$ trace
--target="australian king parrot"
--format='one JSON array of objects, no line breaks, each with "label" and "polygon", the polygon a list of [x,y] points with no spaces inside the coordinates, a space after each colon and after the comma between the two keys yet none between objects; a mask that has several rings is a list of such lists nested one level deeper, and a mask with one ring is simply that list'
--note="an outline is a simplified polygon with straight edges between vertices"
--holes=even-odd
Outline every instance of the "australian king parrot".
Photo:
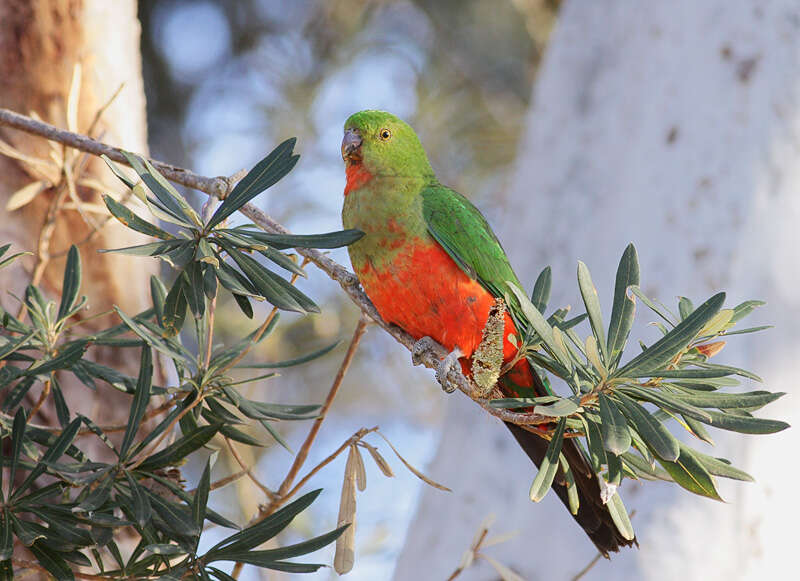
[{"label": "australian king parrot", "polygon": [[[351,261],[365,291],[385,321],[396,324],[418,340],[430,336],[450,351],[449,365],[459,359],[466,374],[470,374],[471,356],[481,342],[483,329],[496,298],[510,295],[507,280],[522,288],[497,237],[479,210],[463,195],[439,183],[421,143],[413,129],[398,117],[382,111],[368,110],[354,114],[346,120],[341,150],[347,172],[342,217],[344,227],[362,230],[366,236],[348,247]],[[580,447],[572,439],[564,439],[562,451],[569,464],[577,486],[579,507],[574,517],[603,555],[634,543],[620,535],[602,498],[599,482]],[[498,382],[499,389],[507,396],[548,394],[539,375],[523,357]],[[548,440],[517,425],[505,424],[536,466],[540,466],[548,445]],[[518,348],[506,338],[517,333],[512,317],[505,313],[503,361],[513,359]],[[568,508],[569,504],[565,481],[557,476],[552,487]]]}]

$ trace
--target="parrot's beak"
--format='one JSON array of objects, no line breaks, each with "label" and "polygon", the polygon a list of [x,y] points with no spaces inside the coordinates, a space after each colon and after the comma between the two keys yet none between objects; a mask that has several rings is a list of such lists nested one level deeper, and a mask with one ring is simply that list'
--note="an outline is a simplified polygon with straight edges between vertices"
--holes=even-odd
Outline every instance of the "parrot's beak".
[{"label": "parrot's beak", "polygon": [[361,152],[362,139],[357,129],[347,129],[342,140],[341,149],[343,160],[353,162],[361,161],[362,157]]}]

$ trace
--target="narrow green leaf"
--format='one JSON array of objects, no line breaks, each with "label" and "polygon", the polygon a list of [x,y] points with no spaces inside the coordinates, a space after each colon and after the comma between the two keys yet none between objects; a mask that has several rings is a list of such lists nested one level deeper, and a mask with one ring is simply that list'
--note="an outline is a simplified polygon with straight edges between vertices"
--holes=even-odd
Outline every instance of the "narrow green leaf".
[{"label": "narrow green leaf", "polygon": [[133,475],[128,471],[124,472],[131,494],[132,501],[131,505],[133,512],[134,520],[138,523],[140,527],[144,527],[150,520],[152,513],[152,509],[146,493],[143,488],[138,483]]},{"label": "narrow green leaf", "polygon": [[657,370],[638,376],[641,377],[680,378],[685,379],[695,379],[716,378],[729,376],[736,373],[732,368],[707,368],[703,369],[691,368],[681,368],[683,369]]},{"label": "narrow green leaf", "polygon": [[218,288],[217,278],[215,273],[217,266],[206,263],[202,265],[203,291],[208,300],[212,300],[217,296]]},{"label": "narrow green leaf", "polygon": [[47,548],[40,542],[32,545],[28,548],[35,557],[40,565],[45,569],[58,581],[73,581],[75,578],[71,568],[57,552]]},{"label": "narrow green leaf", "polygon": [[269,233],[264,231],[241,228],[232,232],[244,233],[256,240],[269,245],[278,250],[292,248],[306,248],[329,249],[337,248],[349,245],[363,237],[365,233],[359,230],[350,229],[320,234],[306,235]]},{"label": "narrow green leaf", "polygon": [[101,249],[97,252],[104,253],[115,253],[128,255],[145,256],[161,256],[174,251],[179,248],[192,246],[192,242],[182,239],[171,239],[157,242],[119,248],[113,249]]},{"label": "narrow green leaf", "polygon": [[569,416],[577,412],[581,408],[573,399],[565,398],[560,398],[553,403],[536,405],[534,408],[534,413],[548,416],[557,417]]},{"label": "narrow green leaf", "polygon": [[717,500],[722,500],[716,489],[716,483],[711,475],[701,462],[697,458],[692,450],[683,443],[679,443],[679,457],[672,461],[659,458],[659,462],[675,481],[682,487],[696,494]]},{"label": "narrow green leaf", "polygon": [[702,423],[695,419],[687,416],[682,416],[685,423],[691,434],[703,441],[714,446],[714,442],[710,435],[704,427]]},{"label": "narrow green leaf", "polygon": [[283,361],[257,364],[251,364],[239,366],[239,368],[258,369],[266,369],[285,368],[299,365],[323,356],[333,350],[339,344],[339,340],[330,345],[315,351],[299,357]]},{"label": "narrow green leaf", "polygon": [[551,486],[559,465],[559,458],[563,440],[563,436],[566,424],[566,418],[562,417],[557,424],[538,472],[531,486],[530,493],[531,501],[538,502],[544,497]]},{"label": "narrow green leaf", "polygon": [[729,461],[713,457],[702,453],[696,450],[692,450],[693,454],[696,459],[710,474],[731,479],[742,481],[751,482],[755,481],[752,476],[745,472],[732,466]]},{"label": "narrow green leaf", "polygon": [[32,255],[32,252],[20,252],[9,256],[1,260],[0,261],[0,269],[4,268],[23,256]]},{"label": "narrow green leaf", "polygon": [[11,496],[11,500],[17,499],[45,470],[48,464],[56,461],[67,449],[76,435],[81,423],[81,418],[75,418],[60,434],[46,451],[38,463],[28,474],[24,481],[19,485]]},{"label": "narrow green leaf", "polygon": [[12,429],[12,450],[8,497],[10,497],[16,482],[16,472],[19,465],[19,460],[25,434],[26,424],[26,412],[21,406],[17,411],[14,418]]},{"label": "narrow green leaf", "polygon": [[40,376],[49,374],[54,371],[61,369],[68,369],[76,362],[81,359],[88,346],[88,342],[84,340],[77,340],[61,346],[57,354],[50,359],[44,361],[39,364],[35,364],[23,371],[23,375],[28,376]]},{"label": "narrow green leaf", "polygon": [[57,379],[56,374],[51,374],[50,380],[51,382],[51,391],[58,421],[60,426],[63,428],[70,422],[70,412],[65,399],[59,382]]},{"label": "narrow green leaf", "polygon": [[293,519],[311,505],[323,490],[317,489],[306,494],[282,508],[260,522],[234,534],[221,541],[208,550],[204,557],[211,557],[218,554],[222,551],[231,551],[244,552],[262,544],[266,541],[274,537],[287,527]]},{"label": "narrow green leaf", "polygon": [[731,331],[729,330],[724,332],[723,335],[727,337],[728,336],[745,334],[757,332],[768,329],[773,328],[773,325],[764,325],[748,328]]},{"label": "narrow green leaf", "polygon": [[140,363],[140,369],[134,394],[133,400],[131,404],[128,421],[119,452],[119,457],[123,460],[127,459],[127,454],[133,442],[149,403],[150,399],[150,392],[152,384],[153,369],[152,352],[150,346],[142,348]]},{"label": "narrow green leaf", "polygon": [[[187,550],[184,549],[177,545],[169,544],[157,544],[150,544],[145,547],[145,550],[149,551],[155,554],[162,555],[173,555],[186,554]],[[164,578],[160,576],[160,578]]]},{"label": "narrow green leaf", "polygon": [[151,275],[150,280],[150,292],[157,321],[159,326],[163,327],[163,319],[164,305],[167,293],[166,287],[160,279],[155,275]]},{"label": "narrow green leaf", "polygon": [[622,405],[623,411],[642,438],[658,457],[667,461],[674,461],[678,459],[680,452],[679,443],[664,425],[659,422],[644,408],[635,401],[618,391],[615,396]]},{"label": "narrow green leaf", "polygon": [[183,218],[187,224],[202,228],[203,224],[196,212],[168,181],[145,159],[128,152],[122,151],[130,165],[165,208],[177,218]]},{"label": "narrow green leaf", "polygon": [[[270,568],[274,562],[307,554],[318,550],[334,542],[349,525],[348,524],[320,536],[298,543],[280,548],[256,551],[236,551],[230,547],[218,551],[213,559],[207,560],[210,562],[222,560],[243,562]],[[285,563],[289,565],[300,565],[302,564]]]},{"label": "narrow green leaf", "polygon": [[736,323],[755,309],[766,304],[764,301],[758,300],[747,300],[733,308],[734,313],[729,323]]},{"label": "narrow green leaf", "polygon": [[175,336],[179,333],[183,326],[185,321],[187,306],[186,291],[186,281],[180,273],[176,278],[172,287],[166,297],[164,305],[163,322],[165,335],[169,337]]},{"label": "narrow green leaf", "polygon": [[489,403],[493,407],[501,409],[506,409],[521,408],[552,403],[561,399],[559,396],[547,395],[548,396],[543,396],[527,398],[503,398],[491,400]]},{"label": "narrow green leaf", "polygon": [[148,222],[138,216],[124,205],[118,202],[108,195],[103,195],[103,200],[110,213],[120,222],[127,227],[144,234],[164,240],[173,239],[172,235],[155,225]]},{"label": "narrow green leaf", "polygon": [[733,409],[734,408],[753,408],[757,409],[766,405],[782,397],[786,393],[780,392],[773,393],[766,391],[752,391],[754,392],[736,393],[714,393],[688,394],[674,394],[675,397],[686,403],[696,407],[705,408]]},{"label": "narrow green leaf", "polygon": [[237,294],[233,294],[232,296],[240,309],[247,318],[252,319],[254,315],[253,308],[247,296]]},{"label": "narrow green leaf", "polygon": [[167,500],[145,488],[144,488],[152,508],[165,523],[170,531],[182,535],[194,536],[199,534],[201,530],[192,520],[192,515],[186,507]]},{"label": "narrow green leaf", "polygon": [[2,518],[2,523],[0,523],[0,561],[5,561],[11,558],[13,554],[13,544],[12,523],[10,515],[10,511],[8,508],[4,508],[0,514]]},{"label": "narrow green leaf", "polygon": [[299,155],[291,155],[297,138],[290,138],[278,145],[270,154],[255,165],[242,180],[240,180],[217,209],[205,227],[208,232],[256,196],[276,183],[291,171],[299,158]]},{"label": "narrow green leaf", "polygon": [[628,450],[631,444],[631,438],[625,417],[614,402],[604,394],[598,394],[599,410],[601,421],[600,428],[604,449],[611,452],[616,455],[621,454]]},{"label": "narrow green leaf", "polygon": [[81,284],[81,265],[80,256],[77,248],[73,243],[68,252],[62,287],[62,294],[57,317],[58,320],[62,319],[71,311],[77,300]]},{"label": "narrow green leaf", "polygon": [[551,267],[547,265],[540,273],[536,279],[531,297],[532,303],[543,315],[549,301],[552,281],[552,276]]},{"label": "narrow green leaf", "polygon": [[144,472],[149,472],[175,464],[185,459],[188,455],[206,444],[220,429],[220,425],[201,426],[195,431],[180,438],[162,450],[148,457],[139,465],[137,469]]},{"label": "narrow green leaf", "polygon": [[270,247],[266,247],[265,249],[259,250],[259,253],[279,266],[292,273],[307,278],[307,274],[304,269],[299,266],[292,258]]},{"label": "narrow green leaf", "polygon": [[228,264],[224,262],[220,262],[220,268],[215,271],[216,276],[221,284],[232,293],[247,296],[260,297],[258,291],[248,279]]},{"label": "narrow green leaf", "polygon": [[631,292],[638,297],[649,308],[657,314],[673,328],[676,324],[673,318],[673,314],[667,310],[664,306],[656,303],[644,294],[639,285],[634,285],[630,287]]},{"label": "narrow green leaf", "polygon": [[676,394],[671,394],[664,391],[652,388],[646,388],[635,386],[623,386],[618,389],[616,393],[622,393],[635,399],[642,400],[652,403],[660,407],[674,412],[683,414],[701,421],[707,421],[711,418],[709,412],[705,410],[687,403]]},{"label": "narrow green leaf", "polygon": [[228,425],[222,425],[220,432],[221,434],[230,439],[254,447],[263,447],[264,445],[262,441],[247,433]]},{"label": "narrow green leaf", "polygon": [[79,505],[73,509],[73,512],[81,511],[86,512],[94,511],[99,509],[109,500],[115,481],[116,475],[116,471],[110,471],[100,482],[97,486],[90,491]]},{"label": "narrow green leaf", "polygon": [[579,288],[586,308],[592,330],[599,346],[603,362],[607,365],[609,360],[600,305],[596,289],[591,278],[588,268],[583,262],[579,261],[577,272]]},{"label": "narrow green leaf", "polygon": [[280,309],[301,312],[319,312],[319,307],[309,298],[284,279],[267,269],[250,256],[237,250],[226,244],[225,248],[228,253],[262,296],[272,304]]},{"label": "narrow green leaf", "polygon": [[130,330],[142,339],[154,349],[163,353],[174,360],[181,361],[185,359],[185,355],[168,343],[150,331],[146,326],[135,321],[115,306],[114,309]]},{"label": "narrow green leaf", "polygon": [[694,309],[694,306],[691,300],[686,297],[680,296],[679,299],[679,314],[682,320],[688,317]]},{"label": "narrow green leaf", "polygon": [[635,533],[624,505],[619,494],[615,493],[610,499],[606,505],[614,523],[622,536],[627,540],[633,540],[635,537]]},{"label": "narrow green leaf", "polygon": [[747,370],[738,367],[715,364],[711,364],[704,362],[697,362],[694,364],[706,370],[720,372],[718,373],[726,372],[730,375],[736,375],[754,380],[758,382],[763,382],[762,378],[755,374]]},{"label": "narrow green leaf", "polygon": [[788,423],[782,421],[763,418],[752,417],[741,415],[736,415],[708,410],[708,413],[711,417],[710,421],[699,420],[707,424],[720,429],[747,434],[770,434],[779,432],[789,427]]},{"label": "narrow green leaf", "polygon": [[607,457],[600,431],[599,425],[592,419],[585,414],[578,417],[583,424],[587,440],[587,445],[592,467],[595,472],[599,473],[602,466],[607,463]]},{"label": "narrow green leaf", "polygon": [[206,507],[208,503],[208,498],[210,490],[210,475],[211,469],[209,460],[207,461],[196,490],[192,502],[192,517],[197,527],[202,529],[206,514]]},{"label": "narrow green leaf", "polygon": [[720,309],[725,299],[725,293],[718,293],[708,300],[657,342],[612,374],[612,377],[638,377],[642,374],[646,374],[665,365],[674,357],[686,348],[702,329],[705,325]]},{"label": "narrow green leaf", "polygon": [[513,283],[507,280],[506,284],[511,289],[518,299],[523,313],[533,329],[542,339],[548,350],[565,369],[569,372],[572,368],[572,362],[566,352],[558,345],[557,345],[553,336],[553,329],[541,313],[536,309],[522,290]]},{"label": "narrow green leaf", "polygon": [[197,262],[190,262],[186,267],[182,275],[180,275],[184,280],[184,295],[187,301],[189,308],[194,316],[199,319],[205,314],[205,297],[204,286],[201,263]]},{"label": "narrow green leaf", "polygon": [[579,500],[579,495],[574,476],[566,458],[563,454],[559,454],[559,460],[564,479],[568,497],[568,504],[571,514],[577,515],[580,503]]},{"label": "narrow green leaf", "polygon": [[639,284],[639,268],[637,252],[632,243],[627,246],[619,263],[616,275],[614,298],[609,328],[607,349],[610,360],[608,366],[613,369],[619,362],[633,324],[635,313],[635,302],[628,294],[628,287]]}]

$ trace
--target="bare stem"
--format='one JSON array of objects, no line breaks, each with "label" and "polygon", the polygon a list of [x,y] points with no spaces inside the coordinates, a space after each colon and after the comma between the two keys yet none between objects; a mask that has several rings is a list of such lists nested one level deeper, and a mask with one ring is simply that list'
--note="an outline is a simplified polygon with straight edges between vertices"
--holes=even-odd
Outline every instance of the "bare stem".
[{"label": "bare stem", "polygon": [[269,488],[259,481],[257,477],[253,473],[251,467],[247,466],[242,458],[229,438],[225,437],[225,441],[231,453],[240,467],[253,483],[255,485],[273,502],[276,498],[276,494],[269,489]]},{"label": "bare stem", "polygon": [[42,391],[39,398],[29,413],[28,418],[32,418],[39,412],[50,393],[51,389],[51,382],[48,378],[44,383]]},{"label": "bare stem", "polygon": [[[415,338],[396,326],[390,324],[383,320],[359,284],[354,274],[316,249],[297,248],[296,251],[308,261],[313,263],[339,285],[362,313],[372,319],[400,343],[411,351],[416,342]],[[117,162],[128,165],[121,149],[113,147],[85,136],[67,131],[0,107],[0,124],[46,138],[95,155],[105,155]],[[454,366],[443,382],[454,386],[480,405],[490,414],[506,422],[526,426],[552,422],[552,418],[537,414],[512,412],[491,407],[486,400],[473,397],[479,389],[472,380],[464,376],[459,366]],[[225,177],[205,177],[159,161],[151,160],[155,168],[171,181],[201,191],[219,198],[224,198],[233,186],[235,180]],[[287,229],[252,204],[246,204],[239,210],[265,232],[280,234],[290,233]],[[428,348],[417,353],[417,360],[426,367],[436,369],[447,352],[441,345],[431,344]]]},{"label": "bare stem", "polygon": [[358,348],[360,342],[366,330],[367,318],[362,315],[357,324],[348,348],[323,405],[308,434],[291,467],[278,490],[278,496],[282,501],[308,456],[309,451],[336,396],[346,373]]}]

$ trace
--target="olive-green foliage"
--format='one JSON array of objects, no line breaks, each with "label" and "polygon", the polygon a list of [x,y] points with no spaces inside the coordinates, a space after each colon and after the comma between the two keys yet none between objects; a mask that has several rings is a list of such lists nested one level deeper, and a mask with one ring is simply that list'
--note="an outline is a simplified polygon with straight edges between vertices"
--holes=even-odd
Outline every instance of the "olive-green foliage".
[{"label": "olive-green foliage", "polygon": [[[334,542],[344,527],[294,545],[268,550],[255,549],[278,534],[320,494],[317,489],[244,530],[208,507],[211,482],[208,462],[195,492],[185,491],[176,468],[218,434],[248,445],[260,445],[259,439],[234,427],[253,420],[280,441],[273,424],[277,420],[302,420],[314,417],[319,405],[288,405],[250,401],[238,391],[238,385],[266,377],[261,375],[234,382],[230,375],[246,351],[256,342],[268,337],[278,317],[234,345],[213,349],[206,359],[212,303],[220,292],[231,292],[247,317],[254,316],[250,300],[267,301],[280,309],[308,312],[319,310],[311,299],[253,256],[258,253],[286,272],[305,276],[301,268],[282,250],[295,247],[334,248],[358,239],[360,232],[345,231],[309,236],[270,235],[250,224],[230,229],[224,227],[225,219],[289,172],[299,156],[293,154],[294,139],[282,143],[241,180],[213,214],[205,219],[146,161],[131,154],[127,158],[141,180],[135,182],[110,162],[112,169],[157,218],[177,226],[174,234],[144,219],[107,195],[104,199],[111,214],[128,227],[158,239],[153,243],[108,251],[162,258],[178,271],[169,290],[159,278],[151,278],[152,309],[129,315],[117,309],[121,323],[90,335],[80,335],[77,315],[87,300],[81,296],[81,259],[75,245],[69,250],[60,302],[48,300],[40,288],[29,285],[23,298],[28,323],[0,308],[0,430],[3,448],[0,495],[0,579],[14,578],[14,543],[19,540],[56,579],[74,579],[73,567],[92,567],[98,575],[109,578],[231,579],[214,564],[233,561],[284,571],[313,572],[323,565],[288,561]],[[131,395],[129,418],[121,443],[115,446],[91,418],[71,412],[59,386],[70,374],[94,390],[99,380]],[[61,429],[52,431],[28,422],[29,411],[22,402],[30,389],[46,382],[50,387]],[[139,351],[140,369],[136,378],[84,358],[95,347]],[[206,522],[235,530],[232,534],[207,551],[198,553],[198,545]],[[154,351],[172,361],[176,380],[168,385],[154,385]],[[110,448],[109,460],[89,457],[81,448],[80,430],[100,439]],[[154,396],[170,403],[153,428],[138,430]],[[126,559],[118,545],[122,533],[139,541]],[[275,364],[276,368],[301,363],[331,351],[327,348],[294,360]],[[0,268],[22,254],[2,258],[10,247],[0,247]],[[170,445],[160,445],[164,436],[177,428],[178,432]],[[196,337],[184,344],[183,338],[193,326]]]}]

